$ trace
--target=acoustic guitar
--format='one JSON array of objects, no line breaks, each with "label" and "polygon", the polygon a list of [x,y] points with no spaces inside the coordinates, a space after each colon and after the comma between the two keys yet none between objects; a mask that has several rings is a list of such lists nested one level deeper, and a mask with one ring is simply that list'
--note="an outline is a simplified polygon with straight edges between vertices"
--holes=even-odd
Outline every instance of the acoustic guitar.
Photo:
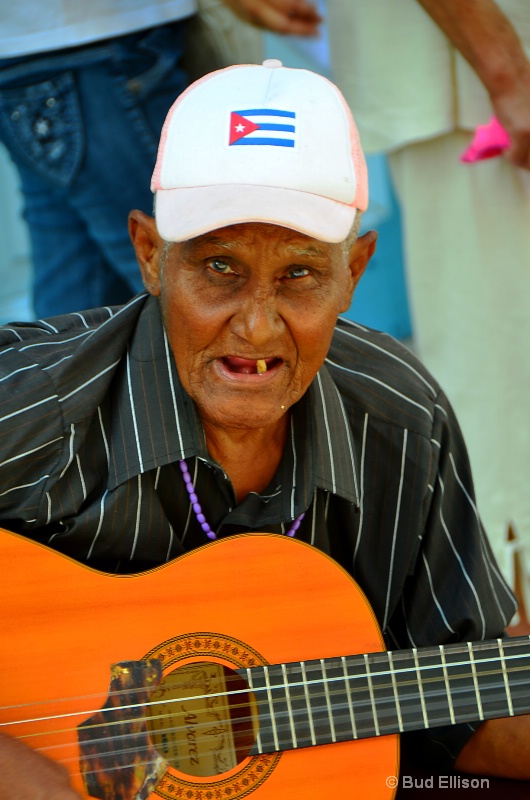
[{"label": "acoustic guitar", "polygon": [[2,567],[0,641],[0,729],[68,767],[74,786],[83,796],[115,800],[240,800],[283,800],[362,797],[375,800],[394,796],[398,773],[400,731],[530,712],[529,637],[382,653],[383,640],[368,601],[346,572],[330,559],[303,542],[276,535],[245,534],[209,544],[158,569],[131,576],[101,574],[15,534],[0,533]]}]

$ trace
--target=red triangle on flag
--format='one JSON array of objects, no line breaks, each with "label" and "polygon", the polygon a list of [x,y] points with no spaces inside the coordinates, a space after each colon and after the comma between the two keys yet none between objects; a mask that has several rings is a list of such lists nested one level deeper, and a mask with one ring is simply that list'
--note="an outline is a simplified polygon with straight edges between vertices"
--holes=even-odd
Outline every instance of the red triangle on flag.
[{"label": "red triangle on flag", "polygon": [[240,115],[235,112],[231,112],[230,123],[229,145],[230,145],[254,131],[259,129],[259,125]]}]

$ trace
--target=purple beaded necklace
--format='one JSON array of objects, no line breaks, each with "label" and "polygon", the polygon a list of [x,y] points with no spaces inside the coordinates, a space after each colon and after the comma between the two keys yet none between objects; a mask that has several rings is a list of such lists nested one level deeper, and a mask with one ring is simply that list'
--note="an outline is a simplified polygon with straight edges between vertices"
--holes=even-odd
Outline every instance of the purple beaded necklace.
[{"label": "purple beaded necklace", "polygon": [[[188,467],[186,460],[180,460],[179,463],[180,468],[193,510],[202,529],[205,533],[209,540],[213,540],[217,539],[215,532],[211,529],[202,511]],[[306,512],[302,512],[293,522],[291,526],[285,535],[293,537],[299,528]]]}]

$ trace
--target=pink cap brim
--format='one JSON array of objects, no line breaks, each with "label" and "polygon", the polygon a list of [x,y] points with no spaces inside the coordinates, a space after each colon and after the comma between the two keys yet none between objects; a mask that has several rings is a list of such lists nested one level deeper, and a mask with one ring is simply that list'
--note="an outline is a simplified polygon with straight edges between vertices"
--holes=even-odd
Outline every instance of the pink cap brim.
[{"label": "pink cap brim", "polygon": [[156,224],[160,236],[167,241],[185,241],[219,228],[246,222],[263,222],[289,228],[321,241],[335,243],[345,241],[355,220],[356,211],[354,207],[328,198],[291,189],[263,186],[244,185],[240,184],[157,190],[155,205]]}]

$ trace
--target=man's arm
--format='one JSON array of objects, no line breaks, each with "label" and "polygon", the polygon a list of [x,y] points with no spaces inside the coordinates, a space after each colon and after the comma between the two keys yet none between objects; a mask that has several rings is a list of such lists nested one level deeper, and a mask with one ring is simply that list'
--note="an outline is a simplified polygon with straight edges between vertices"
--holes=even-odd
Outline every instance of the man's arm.
[{"label": "man's arm", "polygon": [[80,796],[71,788],[67,772],[63,767],[32,750],[21,742],[6,736],[0,733],[0,800],[11,800],[16,797],[25,800],[80,800]]},{"label": "man's arm", "polygon": [[417,0],[473,68],[489,94],[496,115],[511,137],[512,145],[505,155],[517,166],[530,169],[530,64],[520,40],[510,21],[493,0]]},{"label": "man's arm", "polygon": [[266,28],[277,33],[295,35],[316,35],[321,18],[313,4],[307,0],[222,0],[225,4],[244,20],[260,27]]},{"label": "man's arm", "polygon": [[456,769],[471,773],[523,780],[530,780],[530,716],[523,716],[485,721],[471,737],[460,753],[455,764]]}]

